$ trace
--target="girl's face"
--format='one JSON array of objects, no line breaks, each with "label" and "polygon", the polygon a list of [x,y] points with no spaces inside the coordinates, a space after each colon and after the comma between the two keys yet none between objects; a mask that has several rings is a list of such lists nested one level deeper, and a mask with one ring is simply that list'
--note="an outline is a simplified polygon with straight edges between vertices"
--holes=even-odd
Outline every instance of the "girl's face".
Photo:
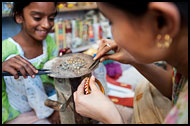
[{"label": "girl's face", "polygon": [[22,28],[23,32],[24,32],[33,38],[38,41],[41,41],[45,39],[48,33],[52,28],[54,24],[54,19],[56,14],[56,10],[55,3],[53,2],[33,2],[31,3],[23,9],[23,15]]},{"label": "girl's face", "polygon": [[110,22],[112,29],[112,34],[115,41],[119,46],[125,48],[130,54],[136,58],[136,60],[142,63],[151,63],[155,61],[162,60],[160,59],[164,57],[158,54],[155,50],[155,44],[156,46],[155,40],[156,36],[156,32],[155,28],[157,24],[156,25],[154,21],[151,21],[155,19],[147,14],[146,14],[142,17],[134,17],[128,16],[123,12],[115,8],[109,6],[103,3],[97,3],[98,6],[100,10],[104,15],[106,17],[107,17]]}]

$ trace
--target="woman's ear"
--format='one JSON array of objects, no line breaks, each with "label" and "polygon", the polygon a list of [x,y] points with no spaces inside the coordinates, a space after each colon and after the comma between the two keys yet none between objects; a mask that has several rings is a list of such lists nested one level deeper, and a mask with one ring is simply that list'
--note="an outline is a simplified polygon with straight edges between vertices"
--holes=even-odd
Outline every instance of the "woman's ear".
[{"label": "woman's ear", "polygon": [[168,2],[150,2],[149,6],[149,10],[154,12],[157,19],[157,25],[156,30],[157,34],[163,34],[161,35],[169,34],[172,38],[176,36],[179,31],[180,27],[180,14],[177,7],[176,8],[175,4]]}]

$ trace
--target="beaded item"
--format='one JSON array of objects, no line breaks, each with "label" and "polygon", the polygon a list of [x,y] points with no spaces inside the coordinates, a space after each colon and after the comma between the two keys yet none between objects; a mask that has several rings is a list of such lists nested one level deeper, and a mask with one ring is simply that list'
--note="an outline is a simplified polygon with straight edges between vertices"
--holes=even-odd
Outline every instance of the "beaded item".
[{"label": "beaded item", "polygon": [[[88,78],[85,80],[84,89],[84,94],[87,94],[85,95],[90,94],[91,91],[89,85],[90,78]],[[99,88],[103,94],[105,93],[104,89],[100,81],[96,79],[95,80],[95,81]]]},{"label": "beaded item", "polygon": [[85,95],[90,94],[89,79],[90,80],[89,78],[85,80],[84,89],[84,93],[87,94]]}]

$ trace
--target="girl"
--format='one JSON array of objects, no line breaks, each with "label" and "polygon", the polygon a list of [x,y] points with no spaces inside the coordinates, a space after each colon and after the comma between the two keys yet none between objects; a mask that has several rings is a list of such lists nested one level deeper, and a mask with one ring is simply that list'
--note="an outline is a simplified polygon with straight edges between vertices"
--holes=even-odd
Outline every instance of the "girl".
[{"label": "girl", "polygon": [[[56,44],[50,36],[48,36],[48,32],[51,30],[54,25],[54,19],[57,13],[56,8],[56,3],[52,2],[15,2],[13,9],[13,15],[15,22],[22,25],[21,31],[16,35],[7,39],[2,42],[2,71],[10,72],[14,77],[6,77],[2,78],[2,123],[38,123],[37,120],[42,119],[49,117],[49,121],[52,123],[59,123],[59,113],[52,110],[44,105],[44,101],[48,98],[43,86],[43,83],[49,83],[53,84],[53,80],[46,75],[36,76],[35,75],[39,71],[36,69],[42,69],[44,64],[49,60],[58,55],[58,52]],[[18,117],[24,117],[25,120],[17,121],[15,118],[19,120]],[[18,77],[17,71],[20,71],[23,76]],[[32,118],[26,118],[27,114],[23,115],[26,113]],[[69,52],[68,48],[65,52]],[[27,72],[30,76],[26,76]],[[32,115],[36,115],[38,117],[31,116]],[[48,121],[45,122],[49,123]],[[9,121],[12,120],[12,122]]]},{"label": "girl", "polygon": [[[139,3],[128,2],[120,3],[108,2],[110,3],[97,3],[100,10],[109,20],[112,26],[113,37],[115,41],[109,40],[102,40],[102,42],[99,46],[99,49],[95,59],[102,57],[101,61],[109,59],[118,61],[122,63],[130,64],[137,68],[165,97],[161,99],[154,94],[160,94],[150,85],[140,84],[136,88],[134,100],[134,110],[133,123],[188,123],[188,46],[188,32],[187,25],[188,13],[187,3],[179,3],[175,4],[170,2],[161,2]],[[92,92],[88,95],[84,95],[83,90],[84,81],[79,85],[78,89],[74,94],[74,99],[76,107],[76,111],[80,114],[105,123],[124,123],[122,118],[119,112],[113,103],[99,91],[94,82],[95,77],[91,77],[90,84]],[[156,62],[157,61],[165,61],[172,66],[175,67],[172,76],[172,71],[166,71],[150,63]],[[152,97],[158,98],[153,100],[151,104],[144,104],[141,107],[141,100],[147,99],[150,103],[151,99],[146,98],[146,93],[144,89],[150,89]],[[164,100],[170,103],[167,99],[172,99],[173,106],[172,110],[168,114],[165,110],[168,105],[163,102]],[[153,104],[157,105],[152,112],[152,115],[146,115],[151,108],[148,107]],[[104,55],[105,53],[113,49],[116,53],[112,55]],[[147,107],[147,111],[141,111],[145,105]],[[155,115],[160,112],[159,116]],[[155,104],[155,100],[159,105]],[[162,103],[157,102],[162,100]]]}]

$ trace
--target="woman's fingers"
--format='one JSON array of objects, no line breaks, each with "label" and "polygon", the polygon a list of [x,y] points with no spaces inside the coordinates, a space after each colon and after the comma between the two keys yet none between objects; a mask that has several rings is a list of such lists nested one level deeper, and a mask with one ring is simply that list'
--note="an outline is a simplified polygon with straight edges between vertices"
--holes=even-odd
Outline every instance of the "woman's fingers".
[{"label": "woman's fingers", "polygon": [[92,75],[90,79],[89,85],[91,89],[91,91],[95,91],[99,90],[97,86],[96,87],[95,77]]},{"label": "woman's fingers", "polygon": [[111,50],[116,50],[114,49],[118,47],[117,46],[115,42],[111,40],[106,39],[102,40],[99,44],[98,52],[97,53],[95,58],[94,56],[94,60],[98,59],[98,58],[102,57],[108,52]]},{"label": "woman's fingers", "polygon": [[87,77],[84,79],[83,80],[79,86],[78,85],[77,92],[76,90],[73,94],[74,100],[74,102],[78,102],[77,97],[79,97],[79,98],[84,95],[84,88],[85,82],[86,82],[88,78]]},{"label": "woman's fingers", "polygon": [[103,49],[106,44],[106,40],[105,39],[101,39],[103,40],[100,40],[100,42],[98,46],[98,53],[101,49],[102,51],[102,47]]},{"label": "woman's fingers", "polygon": [[107,54],[103,56],[100,60],[100,62],[102,62],[106,60],[111,60],[120,61],[120,57],[121,58],[119,53],[116,53],[112,54]]},{"label": "woman's fingers", "polygon": [[85,82],[86,82],[88,78],[87,77],[84,79],[83,80],[79,86],[78,86],[77,90],[77,94],[82,95],[84,95],[84,88]]}]

